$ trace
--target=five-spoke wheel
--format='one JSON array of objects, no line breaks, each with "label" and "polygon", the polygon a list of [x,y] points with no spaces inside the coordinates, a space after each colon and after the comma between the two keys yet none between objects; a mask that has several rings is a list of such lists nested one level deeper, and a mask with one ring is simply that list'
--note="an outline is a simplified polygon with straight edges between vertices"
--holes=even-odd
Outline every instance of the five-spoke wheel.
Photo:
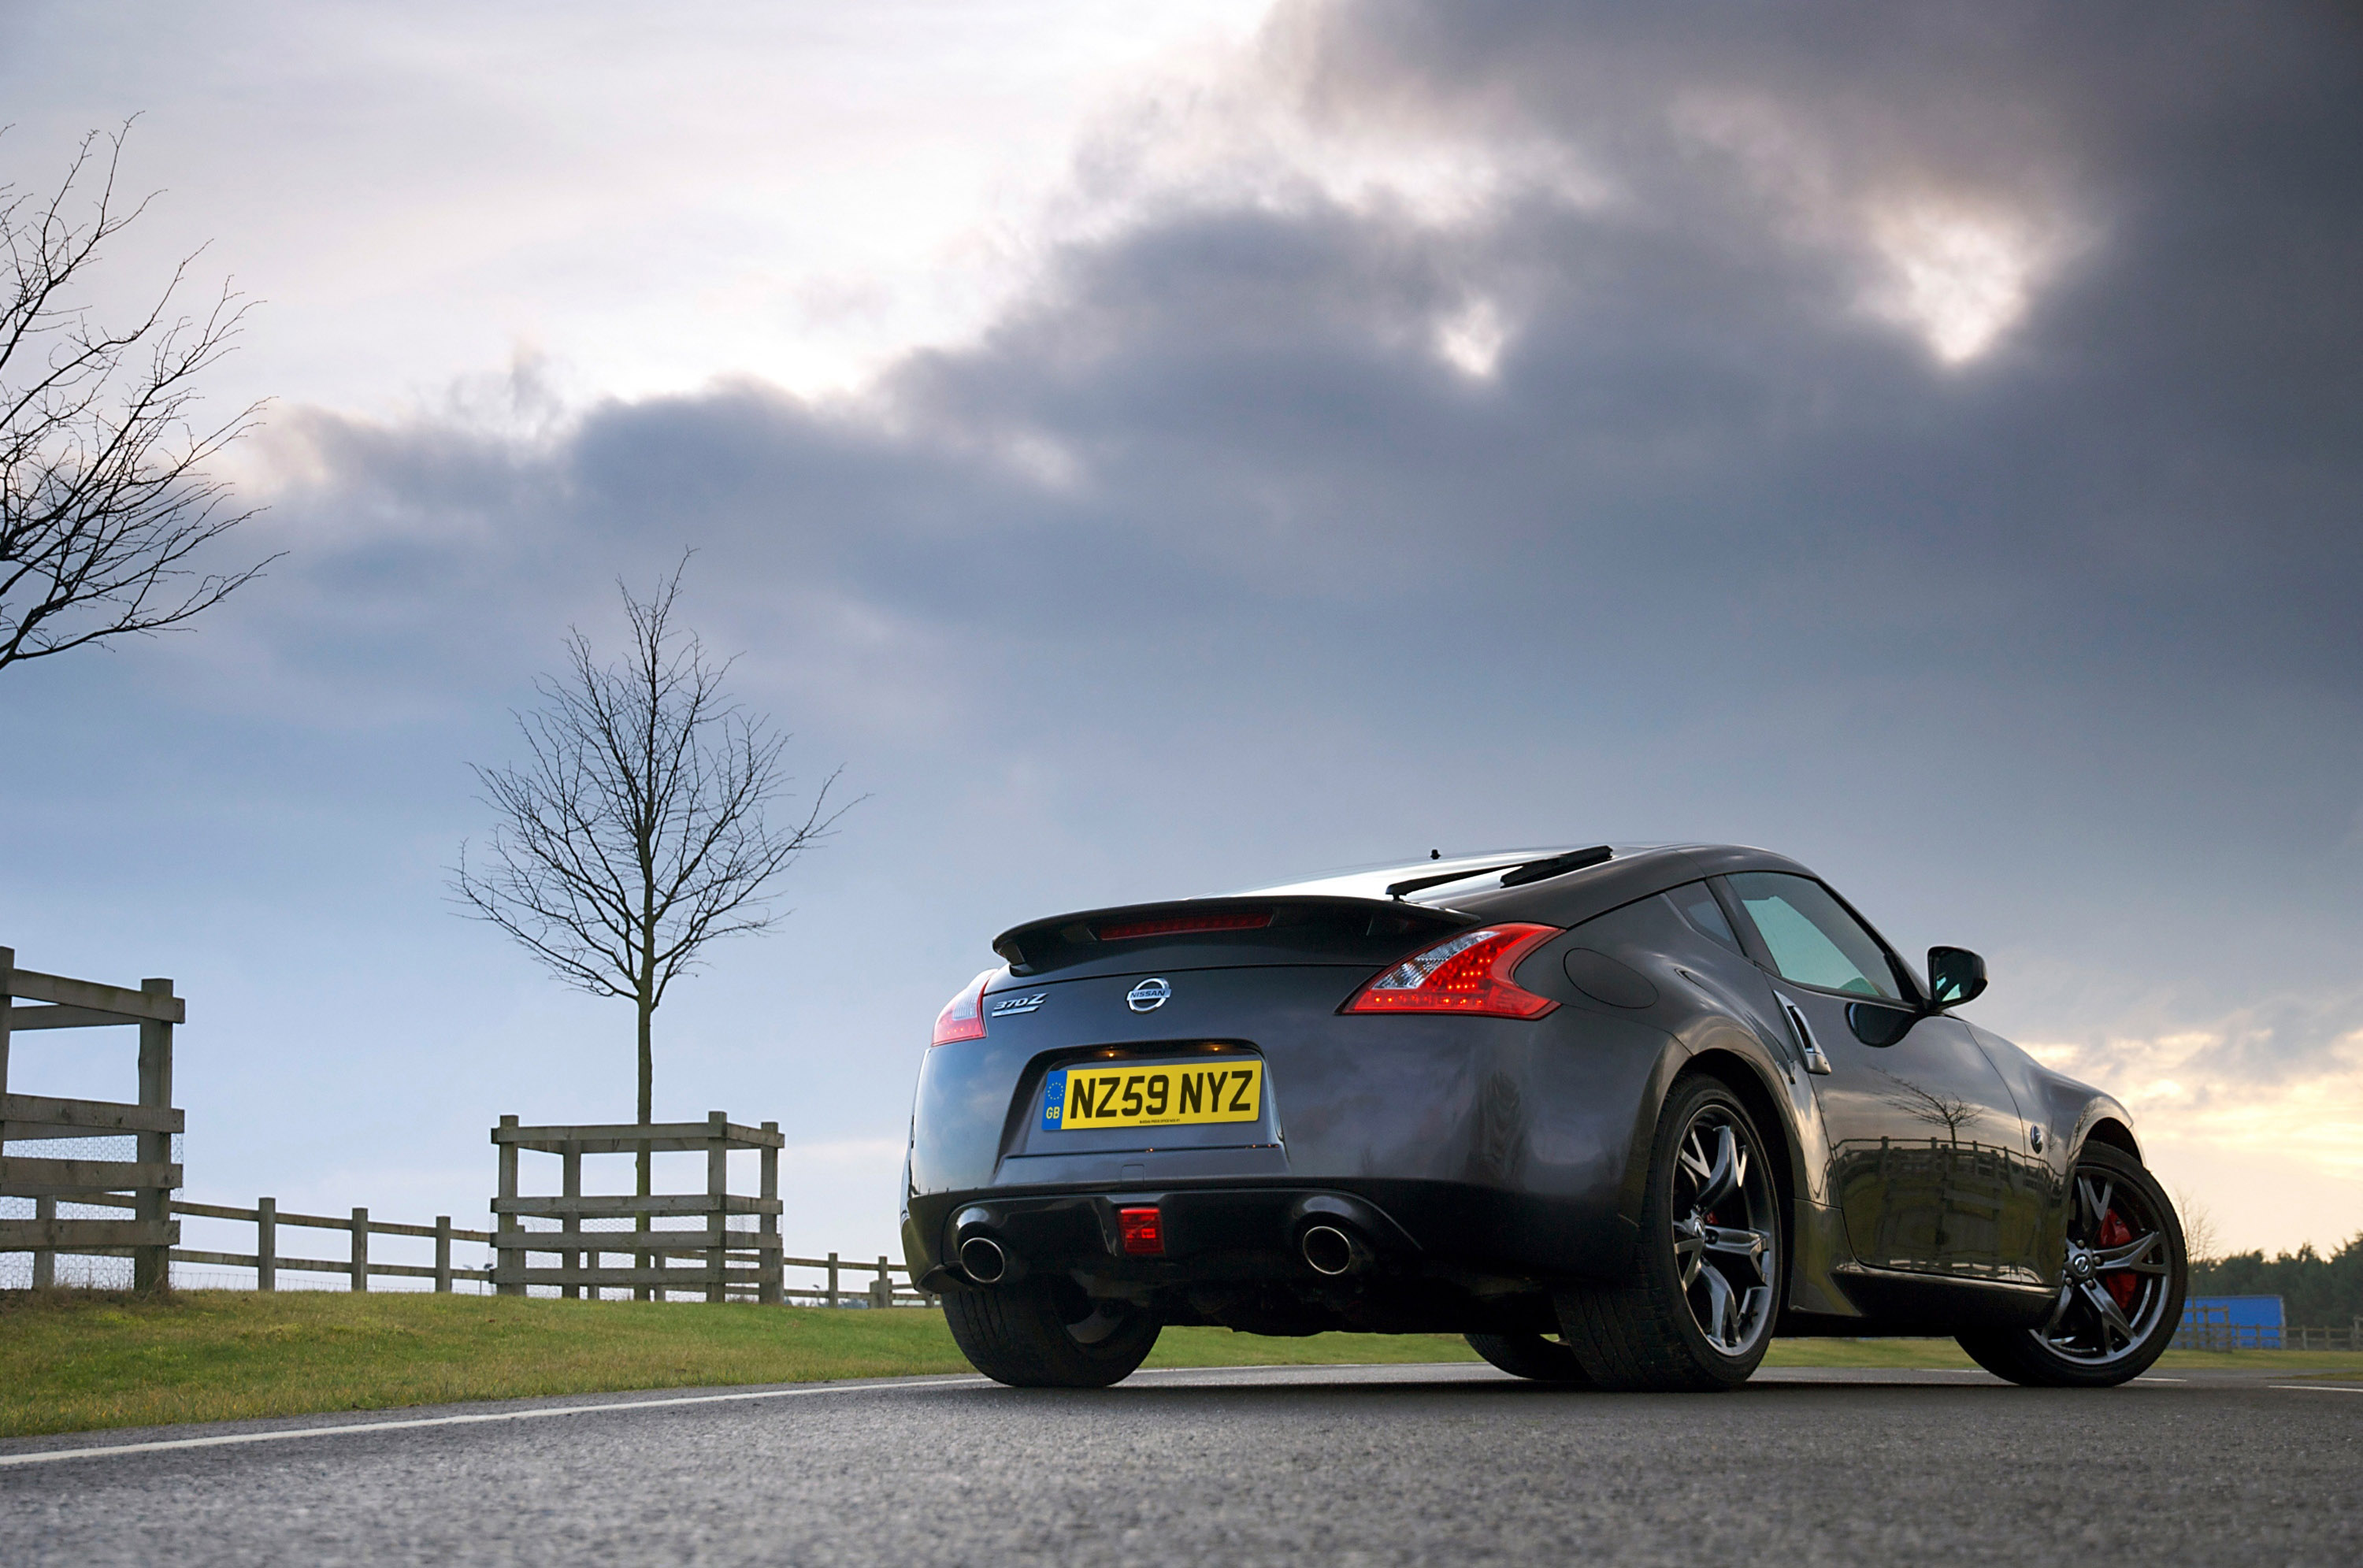
[{"label": "five-spoke wheel", "polygon": [[2149,1366],[2169,1343],[2180,1320],[2187,1271],[2183,1240],[2174,1210],[2159,1185],[2133,1156],[2111,1146],[2089,1143],[2077,1158],[2059,1286],[2047,1320],[2033,1329],[1961,1335],[1960,1343],[1974,1358],[1999,1375],[2027,1385],[2102,1386],[2125,1382]]},{"label": "five-spoke wheel", "polygon": [[1606,1388],[1714,1390],[1735,1386],[1750,1376],[1769,1344],[1781,1299],[1782,1253],[1779,1190],[1774,1168],[1747,1110],[1720,1080],[1702,1076],[1678,1081],[1661,1115],[1653,1150],[1636,1272],[1619,1288],[1567,1292],[1558,1303],[1566,1342],[1592,1381]]}]

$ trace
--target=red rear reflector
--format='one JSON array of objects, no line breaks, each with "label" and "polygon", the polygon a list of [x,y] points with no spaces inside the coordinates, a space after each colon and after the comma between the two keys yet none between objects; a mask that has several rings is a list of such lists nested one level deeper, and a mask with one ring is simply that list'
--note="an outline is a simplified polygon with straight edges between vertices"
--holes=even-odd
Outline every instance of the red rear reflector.
[{"label": "red rear reflector", "polygon": [[930,1046],[985,1037],[987,1030],[982,1006],[983,988],[1000,970],[987,970],[979,975],[943,1008],[935,1024]]},{"label": "red rear reflector", "polygon": [[1162,1234],[1160,1210],[1154,1207],[1121,1209],[1118,1214],[1119,1229],[1123,1250],[1127,1255],[1161,1255],[1165,1250]]},{"label": "red rear reflector", "polygon": [[1182,916],[1162,919],[1104,923],[1094,928],[1093,933],[1099,941],[1119,941],[1145,937],[1210,932],[1262,929],[1271,924],[1272,914],[1269,911]]},{"label": "red rear reflector", "polygon": [[1339,1010],[1346,1013],[1448,1013],[1526,1019],[1537,1018],[1556,1009],[1559,1003],[1516,986],[1510,977],[1520,962],[1537,947],[1561,933],[1560,928],[1527,923],[1504,923],[1464,932],[1410,956],[1369,982]]}]

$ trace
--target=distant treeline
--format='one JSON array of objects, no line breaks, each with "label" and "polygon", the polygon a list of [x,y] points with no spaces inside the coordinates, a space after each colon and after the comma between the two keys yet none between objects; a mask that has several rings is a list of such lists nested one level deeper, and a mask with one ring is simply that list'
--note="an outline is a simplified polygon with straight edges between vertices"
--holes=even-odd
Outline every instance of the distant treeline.
[{"label": "distant treeline", "polygon": [[2239,1253],[2191,1267],[2190,1280],[2191,1295],[2278,1295],[2283,1298],[2287,1323],[2294,1326],[2346,1328],[2363,1310],[2363,1233],[2359,1233],[2328,1257],[2318,1254],[2311,1244],[2268,1260],[2260,1251]]}]

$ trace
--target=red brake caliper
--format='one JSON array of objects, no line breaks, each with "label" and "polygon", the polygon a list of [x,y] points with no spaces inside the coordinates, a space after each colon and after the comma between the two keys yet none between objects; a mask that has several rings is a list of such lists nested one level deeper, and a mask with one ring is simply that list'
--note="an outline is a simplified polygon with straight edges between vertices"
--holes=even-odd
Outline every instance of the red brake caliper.
[{"label": "red brake caliper", "polygon": [[[2102,1275],[2102,1281],[2121,1309],[2129,1309],[2138,1290],[2138,1277],[2130,1270],[2119,1270]],[[2112,1207],[2105,1216],[2096,1239],[2099,1247],[2112,1250],[2134,1240],[2134,1231]]]}]

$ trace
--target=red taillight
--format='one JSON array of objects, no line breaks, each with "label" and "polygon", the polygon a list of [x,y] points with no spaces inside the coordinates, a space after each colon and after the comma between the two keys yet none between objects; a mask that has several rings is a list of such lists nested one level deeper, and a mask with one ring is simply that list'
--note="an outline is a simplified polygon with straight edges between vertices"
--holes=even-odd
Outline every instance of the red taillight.
[{"label": "red taillight", "polygon": [[1119,1231],[1123,1251],[1129,1255],[1162,1255],[1165,1250],[1162,1233],[1160,1210],[1157,1207],[1122,1208],[1118,1213]]},{"label": "red taillight", "polygon": [[1503,923],[1462,933],[1408,957],[1365,985],[1340,1010],[1347,1013],[1448,1013],[1530,1019],[1546,1015],[1559,1004],[1517,986],[1509,978],[1519,963],[1538,945],[1561,933],[1560,928],[1527,923]]},{"label": "red taillight", "polygon": [[1000,971],[988,970],[980,974],[945,1006],[935,1023],[931,1045],[983,1038],[987,1032],[982,999],[985,985]]},{"label": "red taillight", "polygon": [[1144,937],[1212,932],[1262,929],[1271,924],[1272,915],[1269,911],[1182,916],[1128,922],[1102,923],[1093,933],[1103,943]]}]

